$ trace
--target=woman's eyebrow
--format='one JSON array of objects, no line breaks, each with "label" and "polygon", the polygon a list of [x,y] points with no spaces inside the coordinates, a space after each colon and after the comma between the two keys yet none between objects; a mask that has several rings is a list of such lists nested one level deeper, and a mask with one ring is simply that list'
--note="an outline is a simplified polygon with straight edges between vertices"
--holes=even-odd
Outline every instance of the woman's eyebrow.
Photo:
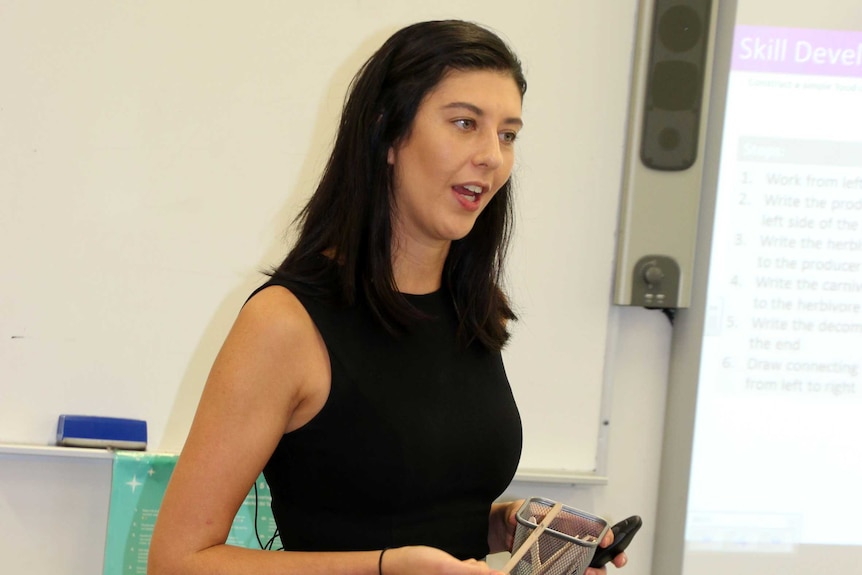
[{"label": "woman's eyebrow", "polygon": [[[443,109],[451,109],[462,108],[467,110],[479,117],[484,116],[484,111],[479,107],[474,104],[467,102],[455,101],[457,102],[452,102],[443,106]],[[523,127],[523,121],[518,117],[511,117],[503,120],[504,124],[514,125],[519,127]]]}]

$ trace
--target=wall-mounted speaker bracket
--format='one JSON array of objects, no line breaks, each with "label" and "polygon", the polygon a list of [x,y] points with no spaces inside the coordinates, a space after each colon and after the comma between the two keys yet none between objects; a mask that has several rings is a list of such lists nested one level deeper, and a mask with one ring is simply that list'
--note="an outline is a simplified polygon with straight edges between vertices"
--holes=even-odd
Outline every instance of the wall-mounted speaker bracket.
[{"label": "wall-mounted speaker bracket", "polygon": [[[640,0],[637,37],[634,58],[618,237],[614,304],[683,309],[689,306],[703,171],[703,156],[711,79],[716,17],[718,0]],[[676,277],[673,290],[663,293],[663,303],[643,301],[650,292],[644,288],[639,266],[643,260],[659,256],[674,264]]]}]

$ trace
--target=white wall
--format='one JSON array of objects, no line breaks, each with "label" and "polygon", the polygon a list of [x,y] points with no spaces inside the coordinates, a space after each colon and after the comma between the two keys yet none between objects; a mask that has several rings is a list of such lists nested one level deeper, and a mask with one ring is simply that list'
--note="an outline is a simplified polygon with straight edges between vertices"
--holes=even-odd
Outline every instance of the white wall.
[{"label": "white wall", "polygon": [[[509,365],[511,378],[563,378],[575,389],[597,389],[605,376],[613,383],[605,456],[608,485],[586,487],[515,482],[509,496],[543,495],[616,520],[637,512],[646,524],[630,548],[629,575],[649,574],[670,334],[669,322],[658,312],[612,307],[608,318],[617,200],[619,194],[636,1],[537,0],[525,6],[502,7],[495,1],[400,2],[380,0],[291,4],[245,3],[256,10],[274,9],[280,18],[243,20],[235,30],[223,3],[142,3],[121,5],[103,0],[70,3],[45,1],[16,5],[18,22],[7,20],[11,10],[0,0],[0,12],[7,17],[0,64],[22,74],[35,68],[48,73],[11,97],[41,102],[44,114],[32,142],[14,142],[4,170],[30,194],[57,186],[47,173],[31,179],[25,167],[64,147],[74,153],[81,137],[111,161],[110,171],[89,154],[81,166],[73,153],[59,166],[70,179],[65,198],[47,202],[37,226],[69,226],[69,242],[79,239],[66,217],[75,192],[118,178],[138,194],[153,186],[170,195],[157,201],[178,201],[171,221],[178,226],[143,237],[172,246],[170,234],[188,232],[179,227],[188,217],[205,233],[211,226],[247,236],[241,250],[217,254],[241,272],[274,262],[281,250],[277,237],[316,175],[349,74],[396,23],[438,17],[460,17],[481,21],[505,33],[525,61],[530,84],[525,109],[527,124],[518,168],[523,193],[519,200],[519,222],[568,234],[566,243],[527,253],[516,244],[512,260],[525,277],[513,280],[522,319],[514,336],[526,342],[537,335],[536,318],[553,316],[563,301],[577,311],[563,326],[553,328],[553,349],[533,350],[569,359],[563,374],[542,372],[543,365]],[[0,554],[11,571],[36,574],[97,573],[101,570],[108,468],[104,462],[0,456]],[[245,34],[254,41],[266,36],[276,51],[285,47],[308,16],[319,26],[319,42],[337,44],[346,31],[361,25],[365,42],[354,56],[336,55],[337,82],[328,77],[318,110],[304,111],[258,90],[269,86],[284,98],[291,98],[295,88],[255,67],[258,55],[250,48],[246,60],[212,62],[206,49],[219,46],[219,34]],[[227,270],[223,277],[203,277],[208,281],[222,281],[232,292],[208,299],[187,291],[144,283],[142,287],[188,303],[186,315],[174,328],[192,333],[193,349],[170,352],[182,374],[180,389],[172,378],[149,373],[156,394],[169,393],[174,405],[161,448],[172,449],[181,441],[209,362],[251,282]],[[88,70],[61,66],[79,50],[103,65],[113,62],[112,41],[124,57],[134,56],[115,88],[133,96],[140,77],[138,68],[152,51],[171,64],[165,74],[195,74],[206,80],[194,95],[165,93],[156,101],[137,102],[109,97],[113,86],[91,101],[77,74]],[[218,184],[248,198],[249,210],[229,218],[211,210],[205,194]],[[40,53],[40,67],[17,56],[30,37],[47,27],[58,30],[63,51]],[[112,17],[128,25],[164,31],[170,41],[189,36],[189,50],[174,54],[159,36],[112,37]],[[218,66],[242,73],[244,81],[220,98],[206,100],[208,88],[223,91]],[[112,139],[117,123],[145,135],[141,149],[125,149]],[[301,165],[288,182],[261,178],[258,168],[275,169],[286,162]],[[232,122],[231,116],[251,106],[266,107],[251,126]],[[609,361],[572,361],[598,342],[599,356],[609,340]],[[181,109],[196,97],[207,109],[171,119],[171,105]],[[564,279],[542,293],[530,284],[565,269]],[[106,186],[104,204],[120,215],[128,206]],[[562,421],[562,426],[594,436],[596,422]],[[362,21],[342,21],[338,5],[368,12]],[[94,316],[82,315],[82,321],[111,321],[103,312],[118,302],[101,301]],[[167,343],[154,337],[143,349],[148,354],[163,353]],[[167,120],[175,129],[168,133],[152,132],[151,119]],[[46,303],[57,307],[55,286],[45,277]],[[540,416],[528,393],[520,395],[527,413]],[[179,162],[187,164],[182,179],[166,179]],[[20,119],[6,117],[0,104],[0,121],[20,126]],[[79,97],[90,103],[80,111],[68,103]],[[99,282],[98,269],[89,269],[84,281]],[[16,198],[3,194],[4,207],[16,208]],[[309,57],[320,58],[318,43],[307,47]],[[15,240],[1,235],[3,250],[10,250]],[[80,247],[117,253],[94,242]],[[71,401],[74,387],[55,386]],[[68,115],[69,132],[55,129]],[[84,123],[76,113],[106,124]],[[0,390],[7,398],[11,383],[4,381]],[[149,163],[142,168],[136,161],[143,154]],[[0,299],[0,322],[8,309]],[[268,146],[261,146],[260,135],[269,135]],[[143,294],[137,305],[152,305]],[[170,269],[166,279],[182,279]],[[45,273],[31,263],[28,272]],[[211,26],[199,32],[201,19]],[[106,50],[92,51],[95,41]]]}]

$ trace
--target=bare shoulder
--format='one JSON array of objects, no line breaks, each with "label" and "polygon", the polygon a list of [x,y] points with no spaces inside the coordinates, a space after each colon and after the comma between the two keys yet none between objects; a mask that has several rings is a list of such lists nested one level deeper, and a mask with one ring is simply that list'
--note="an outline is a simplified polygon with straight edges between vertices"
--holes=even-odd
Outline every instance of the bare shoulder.
[{"label": "bare shoulder", "polygon": [[249,358],[253,358],[255,363],[262,368],[269,367],[276,370],[271,374],[277,377],[280,372],[282,377],[292,374],[301,378],[305,373],[304,368],[320,354],[313,351],[321,351],[322,342],[313,322],[298,298],[286,288],[279,286],[271,286],[262,290],[249,299],[239,314],[222,351],[240,353],[238,360],[247,363]]},{"label": "bare shoulder", "polygon": [[252,386],[256,394],[262,394],[286,408],[291,417],[285,427],[285,431],[301,426],[321,408],[329,389],[329,359],[322,338],[304,307],[292,292],[282,286],[270,286],[255,294],[241,310],[220,354],[216,367],[225,367],[229,372],[243,373],[245,377],[226,378],[225,382],[233,382],[243,386]]},{"label": "bare shoulder", "polygon": [[248,300],[240,312],[236,322],[237,326],[261,332],[265,336],[281,338],[301,337],[307,334],[308,329],[314,330],[313,323],[301,303],[295,295],[285,287],[275,285],[264,288]]}]

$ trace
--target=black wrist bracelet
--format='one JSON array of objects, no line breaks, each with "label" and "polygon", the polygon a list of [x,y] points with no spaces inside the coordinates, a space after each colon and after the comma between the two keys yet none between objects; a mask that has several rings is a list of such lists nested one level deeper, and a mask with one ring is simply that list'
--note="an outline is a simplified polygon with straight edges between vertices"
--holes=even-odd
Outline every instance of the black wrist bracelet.
[{"label": "black wrist bracelet", "polygon": [[389,549],[387,548],[383,548],[380,553],[379,559],[378,562],[378,569],[379,575],[383,575],[382,566],[383,557],[384,553]]}]

